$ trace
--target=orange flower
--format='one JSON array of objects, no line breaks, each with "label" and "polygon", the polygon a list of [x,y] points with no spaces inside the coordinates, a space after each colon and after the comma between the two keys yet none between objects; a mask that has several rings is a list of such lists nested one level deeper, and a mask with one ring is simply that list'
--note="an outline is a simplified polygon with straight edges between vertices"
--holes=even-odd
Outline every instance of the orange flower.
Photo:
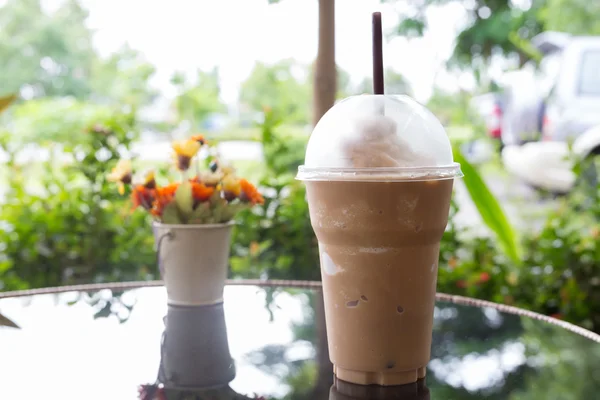
[{"label": "orange flower", "polygon": [[201,146],[207,144],[207,142],[204,137],[203,135],[199,134],[197,135],[193,135],[190,139],[199,143]]},{"label": "orange flower", "polygon": [[175,193],[179,186],[179,183],[173,183],[164,187],[160,187],[156,189],[156,196],[151,213],[156,216],[162,216],[163,211],[165,207],[173,201]]},{"label": "orange flower", "polygon": [[263,204],[264,200],[263,196],[258,192],[257,188],[245,179],[240,179],[239,183],[241,187],[240,199],[245,202],[248,202],[252,204]]},{"label": "orange flower", "polygon": [[150,210],[154,201],[154,190],[147,187],[143,185],[137,185],[133,190],[131,194],[131,200],[133,205],[133,209],[134,209],[140,206],[147,210]]},{"label": "orange flower", "polygon": [[192,190],[192,196],[195,202],[203,202],[209,199],[212,195],[215,189],[213,187],[209,187],[200,182],[194,182],[190,179]]}]

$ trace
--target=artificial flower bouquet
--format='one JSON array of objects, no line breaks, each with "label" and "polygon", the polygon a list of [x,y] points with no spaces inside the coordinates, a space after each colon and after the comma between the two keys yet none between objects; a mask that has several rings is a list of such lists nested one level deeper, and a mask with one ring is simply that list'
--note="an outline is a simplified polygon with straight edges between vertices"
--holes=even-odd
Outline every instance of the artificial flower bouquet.
[{"label": "artificial flower bouquet", "polygon": [[229,222],[238,211],[264,202],[263,198],[254,185],[243,178],[237,177],[233,168],[220,163],[218,159],[210,154],[203,158],[199,156],[200,149],[209,147],[202,134],[172,143],[174,165],[182,175],[181,182],[171,182],[164,186],[158,184],[153,171],[147,172],[141,182],[134,184],[131,160],[121,160],[108,176],[109,180],[118,183],[120,193],[124,194],[128,187],[134,209],[140,207],[146,210],[159,222],[166,224],[217,224]]}]

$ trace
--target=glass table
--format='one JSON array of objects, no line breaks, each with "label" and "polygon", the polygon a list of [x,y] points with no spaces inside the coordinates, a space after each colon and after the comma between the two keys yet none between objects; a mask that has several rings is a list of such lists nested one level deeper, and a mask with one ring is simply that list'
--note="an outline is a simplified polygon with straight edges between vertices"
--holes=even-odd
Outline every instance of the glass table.
[{"label": "glass table", "polygon": [[[290,284],[233,281],[225,290],[224,312],[208,326],[214,331],[220,329],[228,351],[221,352],[212,348],[201,354],[200,364],[217,366],[231,361],[231,378],[227,393],[262,396],[266,399],[440,399],[579,400],[597,398],[600,387],[600,336],[562,322],[510,307],[459,297],[438,294],[433,335],[432,356],[425,381],[386,392],[380,388],[355,387],[334,381],[329,362],[319,360],[320,329],[314,306],[318,298],[319,284],[310,282]],[[19,325],[22,329],[0,328],[0,398],[23,400],[35,399],[88,400],[129,400],[137,398],[139,385],[155,382],[161,361],[161,346],[167,311],[166,291],[155,282],[155,287],[135,288],[135,284],[107,286],[114,290],[91,286],[59,290],[64,293],[52,294],[12,293],[20,297],[7,297],[7,293],[0,293],[0,312]],[[196,399],[216,399],[237,397],[201,397]],[[227,327],[219,325],[218,318],[223,319]],[[185,351],[186,342],[176,344]]]}]

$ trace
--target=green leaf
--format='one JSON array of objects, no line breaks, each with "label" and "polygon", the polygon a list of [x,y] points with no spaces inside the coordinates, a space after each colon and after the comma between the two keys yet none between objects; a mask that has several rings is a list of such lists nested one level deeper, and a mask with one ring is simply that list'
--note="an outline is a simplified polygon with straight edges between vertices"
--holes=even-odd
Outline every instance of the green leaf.
[{"label": "green leaf", "polygon": [[183,216],[188,217],[192,214],[193,210],[193,203],[192,188],[190,183],[186,181],[181,184],[178,188],[175,194],[175,202]]},{"label": "green leaf", "polygon": [[189,219],[190,223],[204,223],[209,216],[210,214],[210,205],[207,201],[203,203],[199,204],[196,208],[191,214]]},{"label": "green leaf", "polygon": [[422,37],[426,28],[426,24],[424,20],[415,18],[404,18],[400,23],[397,28],[397,32],[399,35],[406,36],[410,38],[418,37]]},{"label": "green leaf", "polygon": [[237,213],[242,210],[248,207],[248,204],[242,203],[235,203],[231,204],[228,204],[224,207],[222,209],[220,218],[220,222],[224,223],[229,221],[234,218]]},{"label": "green leaf", "polygon": [[181,216],[180,216],[178,208],[175,202],[171,202],[164,208],[162,216],[162,223],[167,224],[179,224],[183,223]]},{"label": "green leaf", "polygon": [[515,32],[509,32],[508,37],[509,41],[524,54],[529,58],[533,60],[539,64],[541,61],[543,56],[541,52],[531,44],[531,42],[527,40],[522,38]]},{"label": "green leaf", "polygon": [[461,152],[458,146],[454,145],[453,149],[455,161],[459,163],[464,174],[463,181],[469,194],[483,221],[488,227],[497,237],[500,244],[508,257],[516,264],[521,264],[521,251],[518,239],[514,230],[507,218],[497,199],[491,192],[474,166],[468,162]]},{"label": "green leaf", "polygon": [[0,113],[1,113],[6,109],[16,100],[17,96],[14,94],[11,95],[2,97],[0,97]]},{"label": "green leaf", "polygon": [[216,190],[215,190],[209,199],[208,202],[214,204],[218,204],[222,202],[224,200],[221,198],[221,194],[220,191]]}]

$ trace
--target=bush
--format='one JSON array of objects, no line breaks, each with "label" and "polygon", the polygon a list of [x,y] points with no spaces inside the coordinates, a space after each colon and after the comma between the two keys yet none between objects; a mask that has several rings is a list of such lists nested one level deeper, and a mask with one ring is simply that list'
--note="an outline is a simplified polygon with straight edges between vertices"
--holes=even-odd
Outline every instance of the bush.
[{"label": "bush", "polygon": [[273,112],[267,112],[261,130],[261,140],[264,148],[265,160],[265,171],[259,183],[264,195],[265,201],[264,205],[241,213],[238,218],[238,225],[234,231],[231,262],[232,273],[236,276],[275,279],[297,279],[320,280],[320,274],[317,244],[308,216],[308,207],[306,202],[304,185],[295,179],[297,167],[302,164],[304,157],[305,142],[300,142],[275,132],[281,122]]},{"label": "bush", "polygon": [[442,242],[438,290],[452,294],[458,294],[510,304],[566,320],[597,332],[600,331],[600,243],[600,187],[595,181],[592,185],[582,184],[564,198],[560,199],[558,208],[550,212],[541,230],[527,233],[523,236],[523,258],[519,265],[513,264],[499,248],[494,240],[487,238],[460,239],[462,235],[454,230],[451,222]]},{"label": "bush", "polygon": [[582,183],[565,198],[561,200],[559,207],[551,212],[542,230],[525,239],[526,254],[524,263],[528,266],[528,273],[519,282],[520,288],[536,288],[530,291],[522,290],[520,296],[528,301],[532,307],[548,314],[555,314],[560,317],[596,331],[600,331],[600,193],[600,186],[596,180],[591,183]]},{"label": "bush", "polygon": [[108,107],[83,102],[70,98],[47,98],[28,101],[14,106],[10,111],[11,116],[8,126],[11,136],[11,144],[44,143],[56,142],[63,143],[78,144],[87,138],[81,133],[96,123],[110,119],[114,111]]},{"label": "bush", "polygon": [[15,155],[20,149],[9,136],[4,136],[1,146],[9,159],[5,167],[7,187],[0,213],[0,290],[9,290],[89,282],[123,281],[137,279],[150,279],[155,277],[155,259],[151,234],[146,216],[141,213],[131,213],[127,200],[120,197],[112,184],[106,182],[106,174],[114,165],[121,151],[125,151],[137,136],[134,117],[129,114],[115,113],[95,122],[91,129],[69,131],[70,136],[79,136],[75,146],[46,146],[51,157],[44,161],[32,161],[22,165],[15,160]]}]

